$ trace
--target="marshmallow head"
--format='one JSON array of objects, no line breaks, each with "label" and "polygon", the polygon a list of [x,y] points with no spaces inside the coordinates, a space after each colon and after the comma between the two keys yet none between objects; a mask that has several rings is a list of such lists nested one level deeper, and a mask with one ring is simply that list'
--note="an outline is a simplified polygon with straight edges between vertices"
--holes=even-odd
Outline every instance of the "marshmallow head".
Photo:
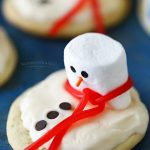
[{"label": "marshmallow head", "polygon": [[[108,93],[126,82],[128,78],[127,64],[125,51],[123,47],[120,43],[109,37],[105,35],[97,33],[87,33],[74,38],[66,47],[64,53],[64,60],[66,72],[67,73],[68,79],[72,87],[80,91],[81,91],[85,88],[89,88],[103,95],[107,94]],[[120,104],[119,102],[119,107],[123,107]],[[128,95],[125,99],[128,97],[130,99]]]},{"label": "marshmallow head", "polygon": [[78,90],[83,90],[83,88],[90,88],[102,94],[105,94],[110,91],[122,84],[127,80],[128,76],[125,51],[121,44],[118,42],[104,35],[96,33],[88,33],[79,36],[72,40],[66,47],[64,53],[64,58],[65,66],[67,74],[69,81],[72,86],[73,87]]}]

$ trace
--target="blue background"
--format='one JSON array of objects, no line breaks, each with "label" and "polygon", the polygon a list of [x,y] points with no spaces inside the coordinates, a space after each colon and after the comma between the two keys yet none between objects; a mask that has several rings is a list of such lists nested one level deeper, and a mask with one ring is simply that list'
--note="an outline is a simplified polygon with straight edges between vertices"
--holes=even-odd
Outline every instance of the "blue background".
[{"label": "blue background", "polygon": [[[0,88],[0,150],[9,150],[11,149],[7,141],[6,132],[6,122],[9,109],[11,104],[16,98],[18,96],[29,87],[42,80],[51,73],[64,67],[63,62],[63,50],[65,46],[70,40],[60,40],[44,39],[32,36],[22,32],[8,24],[3,17],[1,10],[1,0],[0,1],[0,25],[4,26],[16,46],[18,52],[19,58],[18,65],[15,72],[10,80],[4,87]],[[121,42],[124,46],[126,50],[128,60],[128,64],[129,72],[133,79],[135,87],[137,88],[140,93],[142,100],[150,111],[150,38],[143,30],[140,25],[138,21],[135,6],[130,15],[126,21],[116,28],[107,32],[107,34]],[[150,150],[150,129],[149,127],[146,135],[142,142],[135,147],[135,150]]]}]

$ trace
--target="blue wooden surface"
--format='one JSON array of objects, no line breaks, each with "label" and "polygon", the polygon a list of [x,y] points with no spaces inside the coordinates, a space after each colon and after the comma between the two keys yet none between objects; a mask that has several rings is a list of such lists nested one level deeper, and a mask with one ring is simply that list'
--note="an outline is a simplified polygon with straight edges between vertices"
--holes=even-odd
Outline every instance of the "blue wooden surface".
[{"label": "blue wooden surface", "polygon": [[[24,90],[45,78],[49,74],[59,69],[64,68],[63,61],[63,50],[65,46],[69,40],[51,40],[34,37],[24,33],[16,29],[10,25],[6,22],[2,15],[1,8],[1,0],[0,1],[0,25],[4,26],[10,36],[13,40],[15,44],[18,51],[19,56],[19,60],[17,68],[13,76],[9,82],[2,88],[0,88],[0,150],[9,150],[11,149],[7,141],[6,132],[6,122],[9,109],[10,105],[14,101],[16,97],[20,95]],[[150,38],[143,30],[139,24],[134,8],[129,18],[121,25],[117,28],[113,30],[108,32],[108,34],[122,43],[125,47],[128,59],[128,66],[130,74],[134,80],[135,87],[137,88],[140,93],[141,97],[143,101],[146,105],[150,111]],[[146,135],[142,142],[135,147],[135,150],[150,150],[150,129],[149,127]]]}]

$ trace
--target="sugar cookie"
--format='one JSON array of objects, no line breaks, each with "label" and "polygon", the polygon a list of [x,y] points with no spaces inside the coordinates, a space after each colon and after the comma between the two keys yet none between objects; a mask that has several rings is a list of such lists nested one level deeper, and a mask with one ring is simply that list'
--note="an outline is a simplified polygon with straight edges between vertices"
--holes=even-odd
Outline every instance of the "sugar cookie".
[{"label": "sugar cookie", "polygon": [[17,60],[17,56],[16,51],[10,40],[7,36],[5,32],[1,27],[0,29],[0,86],[2,86],[10,77],[15,68]]},{"label": "sugar cookie", "polygon": [[72,40],[66,47],[64,51],[64,56],[65,70],[59,71],[51,75],[46,79],[19,96],[12,106],[9,113],[7,125],[7,133],[9,142],[14,150],[18,150],[22,149],[29,150],[37,149],[41,150],[46,149],[54,150],[58,149],[63,150],[89,150],[97,150],[101,149],[106,150],[125,150],[132,149],[144,136],[147,129],[149,117],[147,110],[143,103],[140,100],[138,94],[133,87],[131,78],[128,75],[125,51],[122,45],[118,42],[104,35],[95,33],[88,33],[79,36]]},{"label": "sugar cookie", "polygon": [[[130,0],[85,0],[71,0],[71,2],[66,3],[66,0],[18,0],[5,0],[3,10],[4,10],[4,14],[9,22],[20,28],[25,31],[39,35],[47,36],[70,37],[83,33],[93,30],[97,28],[97,30],[103,32],[105,27],[109,28],[116,25],[122,21],[127,15],[130,9]],[[69,18],[68,16],[69,13]]]},{"label": "sugar cookie", "polygon": [[140,2],[139,0],[138,9],[138,13],[140,22],[145,31],[149,34],[150,34],[150,1],[148,0],[141,0]]}]

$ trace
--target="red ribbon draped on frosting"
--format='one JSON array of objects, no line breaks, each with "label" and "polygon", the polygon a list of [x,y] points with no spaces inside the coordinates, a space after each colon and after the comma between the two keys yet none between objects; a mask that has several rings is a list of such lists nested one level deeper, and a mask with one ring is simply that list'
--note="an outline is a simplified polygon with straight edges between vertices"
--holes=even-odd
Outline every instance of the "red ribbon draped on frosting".
[{"label": "red ribbon draped on frosting", "polygon": [[[73,124],[81,120],[88,118],[93,117],[101,113],[105,108],[106,103],[111,100],[124,93],[129,90],[132,86],[133,85],[132,82],[131,78],[129,77],[127,81],[122,85],[105,95],[102,95],[88,88],[84,89],[83,92],[78,91],[72,88],[68,81],[65,84],[65,89],[73,96],[78,99],[79,99],[79,103],[72,115],[65,119],[54,127],[54,128],[50,130],[44,135],[25,149],[26,150],[36,150],[44,144],[46,143],[53,138],[54,138],[48,150],[57,150],[60,145],[61,141],[62,141],[63,137],[70,127],[72,127]],[[84,110],[84,109],[89,101],[95,107],[87,110]]]},{"label": "red ribbon draped on frosting", "polygon": [[49,34],[54,37],[55,36],[56,36],[63,27],[70,22],[73,17],[79,13],[86,4],[88,1],[89,3],[90,4],[92,9],[93,17],[97,31],[101,33],[105,33],[104,23],[103,20],[102,15],[100,9],[100,2],[97,2],[100,0],[79,0],[79,1],[70,11],[57,21],[55,22],[53,27],[50,29]]}]

